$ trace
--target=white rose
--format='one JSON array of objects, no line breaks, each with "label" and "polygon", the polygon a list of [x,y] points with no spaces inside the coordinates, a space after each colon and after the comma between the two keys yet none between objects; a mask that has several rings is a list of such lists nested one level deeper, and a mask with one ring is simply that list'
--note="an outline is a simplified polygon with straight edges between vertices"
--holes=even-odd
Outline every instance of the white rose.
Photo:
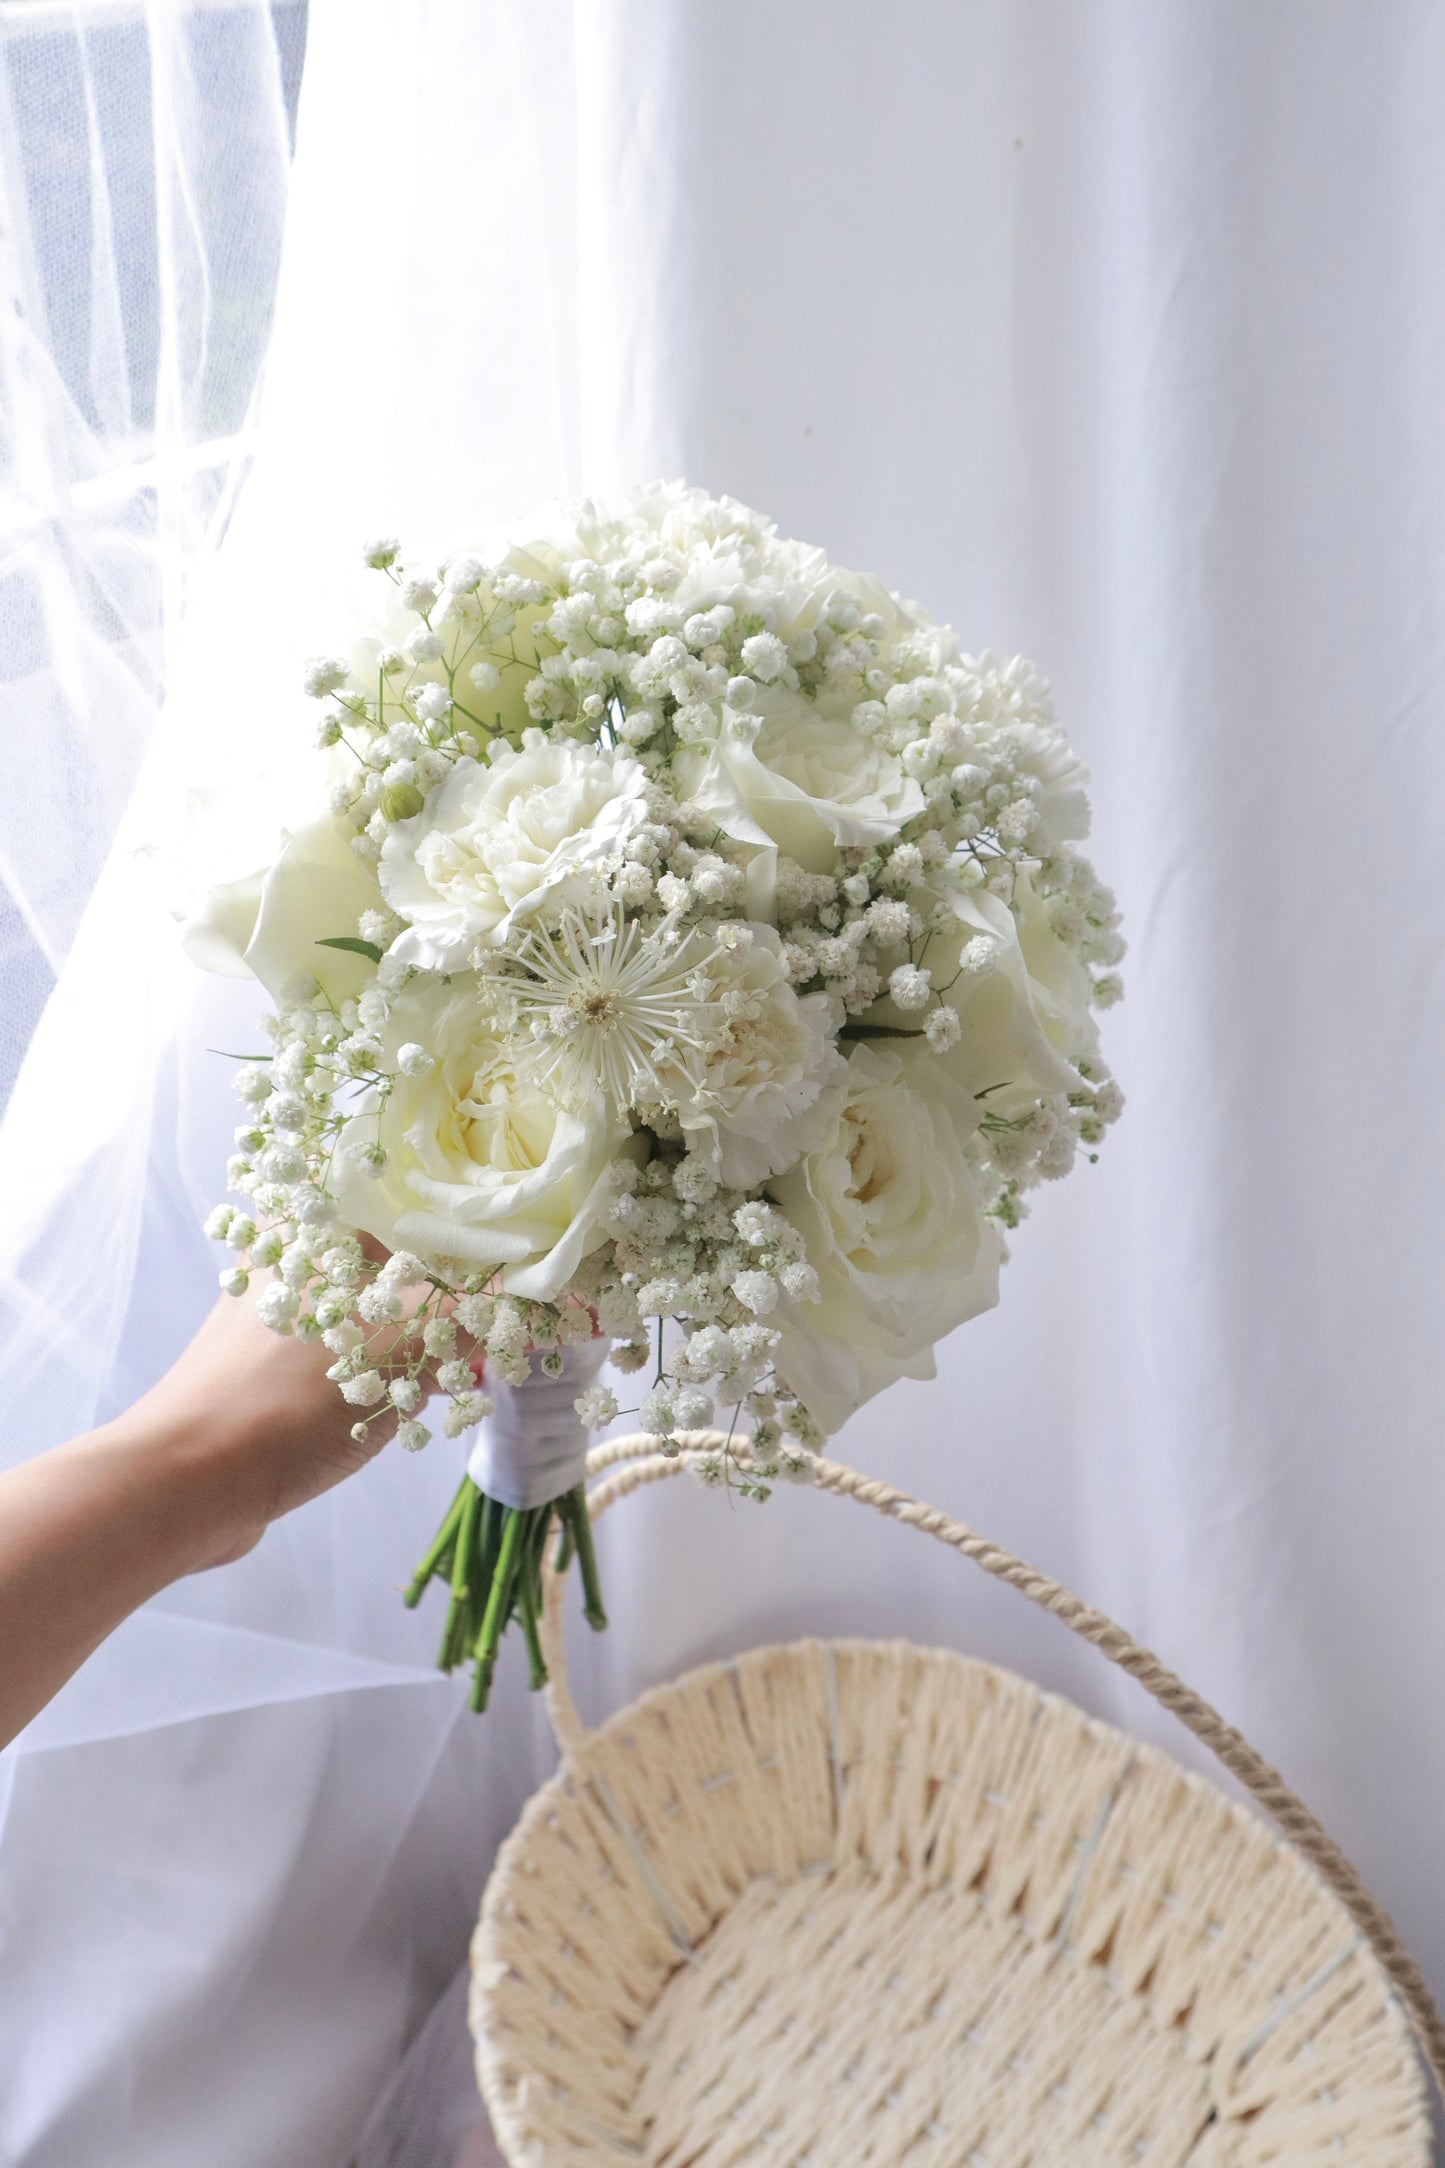
[{"label": "white rose", "polygon": [[632,754],[587,744],[545,740],[531,733],[523,747],[495,746],[487,763],[467,757],[458,762],[418,814],[393,826],[383,846],[378,876],[388,904],[409,924],[393,948],[407,962],[437,971],[462,967],[478,939],[500,946],[518,923],[539,914],[557,917],[565,906],[594,900],[604,865],[648,817],[646,776]]},{"label": "white rose", "polygon": [[358,994],[370,979],[372,967],[363,956],[323,945],[333,938],[356,938],[361,913],[379,908],[381,898],[374,877],[360,862],[334,820],[325,817],[287,837],[270,869],[214,889],[181,927],[186,952],[203,968],[231,976],[254,975],[278,1001],[286,981],[300,971],[314,976],[334,1003]]},{"label": "white rose", "polygon": [[[473,984],[416,986],[397,999],[390,1029],[393,1039],[422,1043],[436,1058],[425,1077],[399,1077],[379,1113],[372,1099],[346,1124],[334,1163],[333,1187],[345,1218],[392,1249],[461,1260],[475,1269],[497,1270],[504,1290],[529,1299],[550,1300],[567,1285],[581,1259],[605,1239],[603,1215],[613,1196],[608,1170],[630,1147],[627,1126],[597,1098],[586,1106],[564,1109],[513,1072],[481,1021]],[[353,1141],[358,1149],[379,1141],[387,1156],[380,1178],[370,1179],[347,1148]]]},{"label": "white rose", "polygon": [[799,998],[790,982],[776,930],[757,923],[747,945],[719,952],[706,966],[720,1031],[677,1110],[690,1146],[728,1187],[750,1188],[792,1166],[821,1133],[820,1094],[847,1067],[834,1042],[842,1010],[831,996],[820,992]]},{"label": "white rose", "polygon": [[833,872],[840,848],[866,846],[891,839],[926,806],[920,784],[905,773],[898,757],[842,719],[826,717],[808,699],[781,686],[759,688],[756,711],[743,715],[729,713],[716,743],[682,748],[673,761],[678,792],[712,815],[728,836],[753,849],[749,888],[761,910],[770,912],[778,851],[814,873]]},{"label": "white rose", "polygon": [[[426,636],[428,627],[403,598],[411,580],[393,581],[365,571],[339,599],[347,620],[338,653],[348,661],[352,683],[375,691],[384,654],[408,653],[409,643]],[[494,682],[484,690],[469,684],[466,668],[460,670],[454,719],[464,731],[472,723],[518,741],[531,720],[525,695],[538,659],[534,621],[546,611],[524,606],[515,612]],[[442,651],[405,670],[395,682],[422,691],[428,684],[449,692],[446,664],[475,658],[478,611],[494,607],[490,581],[484,581],[479,592],[460,597],[446,587],[428,607],[432,626],[440,636]],[[498,558],[483,550],[487,563],[496,562],[498,574],[512,567],[512,551]],[[466,553],[453,550],[448,561],[458,564]],[[546,570],[529,563],[528,572]],[[422,583],[436,592],[435,580]]]},{"label": "white rose", "polygon": [[1075,950],[1060,938],[1050,923],[1047,908],[1026,871],[1021,868],[1014,892],[1014,920],[1020,953],[1028,975],[1030,997],[1042,1028],[1052,1045],[1072,1064],[1081,1057],[1094,1058],[1098,1049],[1097,1027],[1091,1008],[1092,979]]},{"label": "white rose", "polygon": [[[961,1019],[958,1040],[940,1059],[970,1093],[982,1095],[981,1109],[1012,1116],[1048,1096],[1079,1088],[1078,1060],[1097,1056],[1097,1029],[1089,1006],[1090,977],[1076,955],[1057,937],[1025,870],[1018,869],[1012,911],[1005,901],[981,890],[951,898],[955,925],[931,937],[926,958],[935,988]],[[925,1020],[885,999],[869,1011],[867,1020],[918,1031]],[[992,968],[959,968],[968,949]]]},{"label": "white rose", "polygon": [[980,1211],[966,1150],[982,1111],[940,1060],[925,1048],[864,1043],[853,1048],[845,1088],[833,1096],[827,1136],[769,1190],[806,1242],[807,1260],[817,1273],[822,1298],[812,1305],[786,1296],[772,1320],[783,1332],[776,1358],[778,1372],[830,1434],[870,1397],[901,1376],[933,1378],[935,1342],[997,1301],[1002,1239]]}]

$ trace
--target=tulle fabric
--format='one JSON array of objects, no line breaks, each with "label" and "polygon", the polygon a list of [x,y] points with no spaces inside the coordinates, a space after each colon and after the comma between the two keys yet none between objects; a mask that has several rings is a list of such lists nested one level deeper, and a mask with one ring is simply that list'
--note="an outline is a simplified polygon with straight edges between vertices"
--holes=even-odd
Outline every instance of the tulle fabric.
[{"label": "tulle fabric", "polygon": [[[296,651],[326,646],[361,536],[395,531],[420,550],[512,520],[539,498],[677,473],[768,507],[788,529],[922,597],[971,641],[1036,655],[1094,772],[1097,864],[1118,885],[1135,948],[1107,1047],[1132,1103],[1099,1168],[1044,1196],[1017,1240],[1000,1307],[944,1347],[938,1386],[902,1384],[848,1427],[838,1450],[985,1526],[1121,1616],[1246,1728],[1340,1832],[1437,1975],[1445,1958],[1445,1903],[1432,1870],[1445,1750],[1438,1722],[1439,1294],[1438,1015],[1438,563],[1442,553],[1440,19],[1426,4],[1316,13],[918,0],[887,20],[863,5],[313,0],[285,244],[254,463],[214,568],[204,569],[215,505],[172,560],[187,616],[164,650],[168,702],[147,773],[77,931],[76,903],[115,826],[152,714],[99,634],[82,635],[74,529],[55,548],[55,644],[20,708],[35,718],[78,656],[67,721],[34,740],[57,794],[118,758],[100,816],[5,817],[3,850],[60,975],[0,1130],[0,1455],[33,1453],[123,1403],[166,1365],[209,1300],[217,1260],[199,1235],[236,1119],[219,1056],[254,1045],[254,991],[196,977],[174,946],[175,808],[195,806],[217,877],[255,864],[292,785],[269,770],[288,723]],[[404,1612],[395,1593],[454,1485],[461,1456],[439,1440],[415,1462],[394,1454],[281,1526],[241,1566],[174,1588],[113,1639],[6,1759],[0,2031],[26,2076],[0,2103],[0,2147],[27,2167],[256,2168],[434,2167],[469,2112],[454,1982],[490,1850],[550,1756],[513,1664],[483,1726],[429,1670],[436,1619]],[[804,1631],[899,1633],[1004,1660],[1147,1732],[1154,1721],[1036,1622],[870,1516],[793,1493],[760,1510],[669,1484],[601,1531],[612,1630],[578,1649],[589,1710],[706,1654]],[[153,5],[144,22],[165,51],[187,10]]]},{"label": "tulle fabric", "polygon": [[[303,17],[166,1],[120,24],[137,48],[57,9],[47,96],[69,69],[100,108],[134,60],[131,162],[154,161],[162,337],[152,419],[124,407],[138,363],[100,341],[142,271],[134,240],[115,254],[97,201],[88,259],[90,350],[73,354],[39,313],[6,329],[35,410],[14,410],[13,456],[45,471],[14,496],[0,628],[35,630],[34,671],[8,687],[6,754],[35,769],[47,796],[4,808],[0,837],[17,947],[6,951],[12,1059],[31,1021],[19,1004],[57,974],[0,1125],[0,1384],[6,1410],[0,1461],[21,1458],[104,1420],[165,1368],[213,1298],[218,1259],[197,1224],[220,1189],[236,1111],[222,1054],[255,1047],[260,1005],[248,983],[206,979],[180,956],[174,919],[191,883],[257,863],[286,814],[292,763],[278,760],[298,658],[337,620],[361,530],[405,515],[409,532],[493,515],[565,476],[538,443],[516,447],[509,494],[485,476],[487,427],[470,441],[471,417],[521,412],[551,328],[506,343],[490,381],[482,355],[483,287],[460,261],[451,365],[475,374],[475,393],[427,440],[444,252],[418,265],[418,242],[445,220],[475,227],[450,173],[479,82],[500,100],[479,185],[505,203],[536,138],[535,99],[507,75],[510,31],[467,8],[428,29],[429,8],[315,7],[285,269],[276,288]],[[0,2154],[17,2161],[242,2164],[347,2160],[463,1954],[488,1855],[549,1759],[519,1680],[503,1681],[493,1729],[472,1725],[433,1665],[436,1625],[397,1596],[459,1474],[457,1447],[414,1463],[386,1455],[362,1480],[286,1522],[239,1568],[179,1584],[124,1627],[0,1762],[1,2006],[13,2077],[0,2110]],[[489,259],[499,287],[533,281],[541,217],[527,203]],[[216,374],[251,363],[230,442],[215,445]],[[256,375],[275,305],[265,425],[256,427]],[[132,484],[114,472],[121,439],[149,460]],[[380,144],[363,142],[358,115],[388,112]],[[395,375],[363,382],[365,354],[386,352]],[[467,2098],[436,2113],[458,2129],[476,2114]],[[448,157],[427,122],[446,103]],[[258,255],[244,281],[226,251]]]},{"label": "tulle fabric", "polygon": [[0,12],[0,195],[6,218],[0,264],[0,729],[9,786],[0,813],[0,1104],[11,1087],[31,1029],[69,947],[143,758],[193,575],[223,530],[254,440],[256,384],[271,322],[306,24],[304,0],[173,0],[93,7],[20,0]]}]

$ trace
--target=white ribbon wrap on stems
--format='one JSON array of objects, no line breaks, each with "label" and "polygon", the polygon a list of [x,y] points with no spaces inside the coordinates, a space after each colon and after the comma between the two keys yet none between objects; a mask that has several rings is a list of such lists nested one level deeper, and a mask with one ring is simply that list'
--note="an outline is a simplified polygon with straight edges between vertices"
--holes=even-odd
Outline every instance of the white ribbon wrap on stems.
[{"label": "white ribbon wrap on stems", "polygon": [[484,1419],[466,1471],[484,1495],[516,1510],[527,1510],[563,1496],[583,1480],[590,1433],[575,1412],[574,1400],[594,1383],[608,1356],[609,1340],[599,1337],[563,1348],[563,1375],[552,1379],[541,1370],[542,1354],[530,1355],[531,1376],[525,1384],[513,1387],[486,1377],[483,1387],[496,1404],[492,1415]]}]

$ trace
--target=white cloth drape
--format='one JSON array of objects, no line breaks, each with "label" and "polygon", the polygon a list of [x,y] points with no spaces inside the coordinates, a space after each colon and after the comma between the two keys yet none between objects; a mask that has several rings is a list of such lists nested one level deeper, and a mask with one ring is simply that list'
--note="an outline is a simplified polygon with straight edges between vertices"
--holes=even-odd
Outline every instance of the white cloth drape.
[{"label": "white cloth drape", "polygon": [[305,26],[304,0],[120,0],[70,6],[66,0],[8,0],[0,10],[0,735],[7,783],[0,815],[0,1105],[106,854],[142,757],[193,572],[222,530],[251,441],[256,377],[270,324]]},{"label": "white cloth drape", "polygon": [[[1043,1197],[1017,1240],[1001,1306],[942,1350],[938,1386],[902,1385],[852,1423],[837,1448],[1007,1540],[1126,1621],[1249,1733],[1350,1849],[1445,1991],[1440,1400],[1441,1055],[1442,557],[1445,553],[1445,139],[1438,113],[1445,19],[1424,0],[1301,9],[1147,0],[904,0],[885,17],[859,0],[477,4],[470,0],[313,0],[293,191],[257,464],[175,681],[171,726],[246,749],[234,654],[254,685],[292,634],[322,646],[328,560],[378,529],[444,543],[546,495],[684,471],[924,599],[966,639],[1035,656],[1095,774],[1096,860],[1127,910],[1129,1001],[1105,1026],[1130,1108],[1097,1166]],[[115,2168],[340,2168],[444,2162],[466,2112],[452,2003],[425,2029],[460,1961],[490,1848],[547,1762],[513,1667],[484,1726],[426,1671],[434,1620],[402,1614],[393,1594],[454,1476],[440,1440],[419,1465],[391,1456],[271,1534],[252,1560],[168,1595],[119,1635],[21,1743],[2,1841],[0,2152],[36,2168],[102,2157]],[[188,982],[131,859],[104,877],[0,1134],[0,1206],[17,1321],[0,1366],[10,1452],[37,1450],[159,1371],[206,1300],[213,1261],[192,1226],[214,1191],[232,1117],[210,1048],[247,1029],[245,996]],[[804,1494],[756,1510],[664,1485],[603,1532],[613,1629],[578,1652],[594,1710],[708,1653],[808,1630],[908,1635],[1003,1659],[1183,1752],[1162,1721],[1048,1625],[905,1532]],[[96,1043],[83,1005],[109,972],[122,984]],[[88,1042],[113,1050],[111,1070],[75,1081]]]}]

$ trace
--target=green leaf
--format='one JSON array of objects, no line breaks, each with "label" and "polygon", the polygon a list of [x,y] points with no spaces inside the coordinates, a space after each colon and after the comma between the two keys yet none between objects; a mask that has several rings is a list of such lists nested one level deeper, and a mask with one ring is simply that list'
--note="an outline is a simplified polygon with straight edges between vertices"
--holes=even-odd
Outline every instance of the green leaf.
[{"label": "green leaf", "polygon": [[844,1024],[839,1033],[840,1038],[854,1040],[891,1039],[927,1036],[923,1030],[862,1022],[850,1022]]},{"label": "green leaf", "polygon": [[316,944],[339,950],[360,954],[375,963],[381,962],[383,951],[375,944],[356,936],[322,937]]}]

